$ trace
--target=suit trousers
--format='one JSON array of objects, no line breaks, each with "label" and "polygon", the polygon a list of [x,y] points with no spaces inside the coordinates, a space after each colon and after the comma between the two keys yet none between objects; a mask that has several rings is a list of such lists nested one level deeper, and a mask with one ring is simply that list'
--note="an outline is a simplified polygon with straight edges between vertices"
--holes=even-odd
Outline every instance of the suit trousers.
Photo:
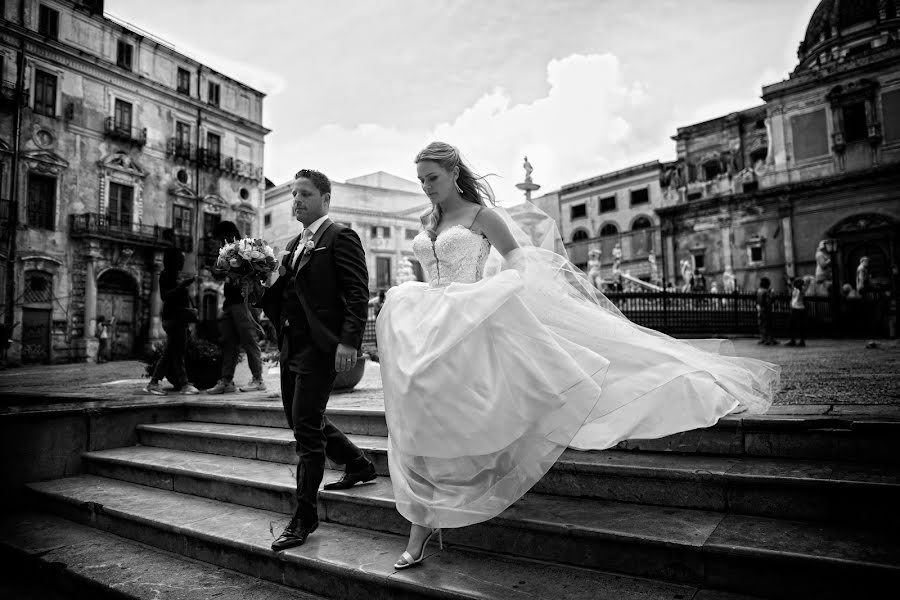
[{"label": "suit trousers", "polygon": [[364,468],[368,461],[363,452],[329,421],[325,415],[326,406],[336,377],[333,355],[323,352],[311,342],[303,342],[286,335],[282,345],[281,360],[281,394],[288,425],[293,430],[299,459],[297,470],[297,514],[305,524],[317,521],[317,492],[323,478],[326,457],[336,464],[349,466],[351,471]]}]

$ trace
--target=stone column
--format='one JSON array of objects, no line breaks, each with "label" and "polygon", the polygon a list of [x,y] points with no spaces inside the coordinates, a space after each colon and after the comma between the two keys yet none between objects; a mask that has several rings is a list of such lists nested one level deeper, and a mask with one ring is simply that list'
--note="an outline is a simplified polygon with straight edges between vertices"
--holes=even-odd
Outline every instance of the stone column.
[{"label": "stone column", "polygon": [[730,221],[728,222],[722,222],[720,230],[721,230],[723,255],[723,262],[722,269],[724,273],[726,267],[730,267],[734,268],[732,242],[732,227]]},{"label": "stone column", "polygon": [[676,284],[677,276],[676,270],[678,261],[675,252],[674,229],[670,223],[667,222],[663,224],[662,231],[663,242],[665,245],[665,263],[664,268],[665,278],[674,285]]},{"label": "stone column", "polygon": [[93,339],[95,336],[95,332],[97,305],[97,282],[96,278],[94,257],[89,255],[86,261],[85,286],[84,313],[84,325],[83,336],[87,339]]},{"label": "stone column", "polygon": [[99,247],[92,243],[88,248],[85,260],[84,322],[82,339],[75,344],[79,358],[82,358],[88,362],[95,362],[99,351],[99,340],[95,337],[97,309],[97,289],[96,262],[101,256]]},{"label": "stone column", "polygon": [[152,344],[161,339],[163,334],[163,330],[161,324],[161,318],[162,300],[160,294],[160,274],[162,269],[161,256],[157,253],[154,257],[154,261],[152,267],[150,301],[150,316],[149,343]]},{"label": "stone column", "polygon": [[795,276],[795,257],[793,241],[793,228],[791,204],[789,199],[783,198],[779,204],[779,215],[781,219],[781,228],[783,233],[785,274],[791,281]]}]

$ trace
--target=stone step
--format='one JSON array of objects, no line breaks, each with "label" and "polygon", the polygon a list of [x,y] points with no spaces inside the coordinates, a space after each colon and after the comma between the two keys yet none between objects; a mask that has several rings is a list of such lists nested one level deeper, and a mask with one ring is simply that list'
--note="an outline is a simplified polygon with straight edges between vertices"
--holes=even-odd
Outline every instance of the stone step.
[{"label": "stone step", "polygon": [[[851,414],[839,416],[803,415],[763,415],[726,417],[710,428],[694,430],[655,440],[626,440],[618,445],[618,449],[725,455],[737,455],[900,463],[900,420]],[[191,400],[186,403],[187,419],[205,422],[286,428],[281,403],[276,401],[208,400]],[[387,430],[383,410],[348,408],[334,408],[327,411],[329,419],[346,434],[386,436]]]},{"label": "stone step", "polygon": [[672,600],[678,598],[701,600],[738,600],[731,595],[690,586],[483,553],[446,545],[443,551],[433,544],[427,548],[427,559],[420,567],[397,572],[391,567],[405,546],[405,537],[322,522],[304,546],[275,554],[269,546],[289,520],[287,515],[90,475],[28,484],[36,503],[65,518],[178,554],[340,600],[364,598],[518,600],[537,598],[564,598],[574,600]]},{"label": "stone step", "polygon": [[[900,513],[894,508],[900,504],[900,466],[800,459],[768,458],[621,451],[583,452],[570,450],[565,452],[552,470],[535,486],[534,491],[548,494],[573,496],[804,520],[828,520],[900,526]],[[186,421],[138,425],[138,438],[143,445],[293,464],[297,462],[292,433],[288,429]],[[388,475],[386,437],[349,435],[350,439],[366,452],[373,461],[379,474]]]},{"label": "stone step", "polygon": [[31,597],[154,600],[161,598],[176,600],[317,600],[324,597],[262,580],[256,577],[177,555],[45,513],[35,512],[21,512],[0,516],[0,548],[5,574],[0,589],[25,590]]},{"label": "stone step", "polygon": [[[446,531],[445,540],[468,548],[593,569],[606,570],[775,597],[811,589],[809,579],[827,583],[817,593],[826,595],[833,586],[843,586],[849,581],[891,581],[900,585],[900,546],[891,532],[827,524],[772,519],[684,509],[535,494],[529,494],[500,516],[476,526]],[[293,469],[282,464],[156,448],[134,447],[87,453],[86,459],[91,472],[144,485],[238,503],[277,512],[290,513],[295,486]],[[396,510],[389,478],[380,478],[373,483],[342,491],[320,491],[321,519],[358,528],[372,528],[396,534],[406,534],[409,526]],[[325,480],[338,477],[339,472],[329,472]]]}]

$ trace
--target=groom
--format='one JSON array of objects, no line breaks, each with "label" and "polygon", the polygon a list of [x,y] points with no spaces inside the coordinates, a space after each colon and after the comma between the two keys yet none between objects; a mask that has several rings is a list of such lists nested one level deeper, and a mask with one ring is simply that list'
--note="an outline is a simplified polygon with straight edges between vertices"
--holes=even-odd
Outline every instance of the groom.
[{"label": "groom", "polygon": [[299,460],[297,471],[297,510],[283,533],[271,546],[276,551],[301,545],[318,526],[317,491],[323,478],[326,454],[333,462],[346,466],[342,479],[325,485],[325,489],[344,489],[376,478],[374,466],[348,438],[331,424],[324,414],[336,373],[351,370],[356,362],[368,313],[368,277],[364,250],[357,234],[348,227],[333,223],[328,216],[331,193],[331,183],[323,173],[303,169],[296,174],[292,188],[294,217],[304,225],[304,232],[289,243],[275,283],[268,289],[259,304],[276,328],[280,347],[281,395],[288,423],[294,433]]}]

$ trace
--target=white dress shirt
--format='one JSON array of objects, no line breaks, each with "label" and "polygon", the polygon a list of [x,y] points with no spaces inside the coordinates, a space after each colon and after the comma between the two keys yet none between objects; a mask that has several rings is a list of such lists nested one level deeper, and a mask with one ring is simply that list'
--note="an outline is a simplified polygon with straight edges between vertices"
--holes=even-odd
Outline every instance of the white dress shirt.
[{"label": "white dress shirt", "polygon": [[305,246],[306,241],[312,238],[325,220],[329,218],[327,214],[312,223],[306,228],[304,230],[300,242],[295,249],[291,259],[291,264],[293,268],[295,268]]}]

